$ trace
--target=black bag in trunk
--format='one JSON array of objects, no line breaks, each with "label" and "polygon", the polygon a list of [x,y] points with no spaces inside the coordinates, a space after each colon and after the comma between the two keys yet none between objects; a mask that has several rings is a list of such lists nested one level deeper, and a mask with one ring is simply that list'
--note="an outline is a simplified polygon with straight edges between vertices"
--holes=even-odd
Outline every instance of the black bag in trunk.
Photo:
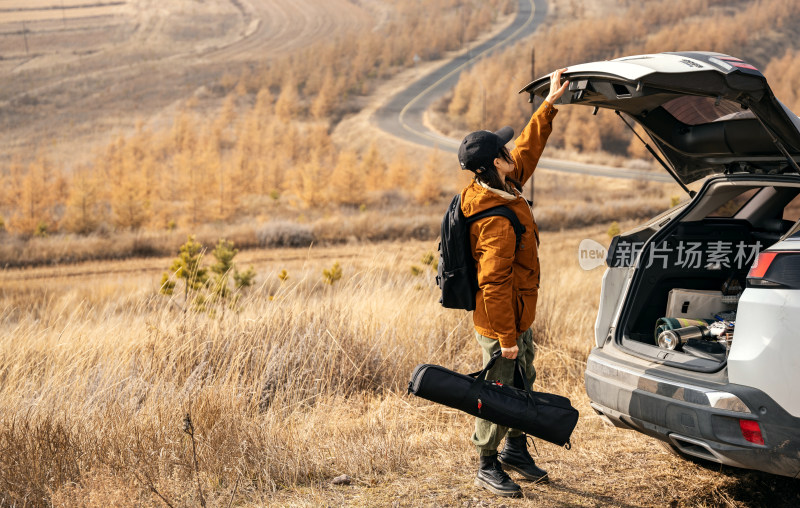
[{"label": "black bag in trunk", "polygon": [[570,448],[570,437],[577,423],[579,412],[572,407],[568,398],[552,394],[532,391],[518,361],[516,359],[515,382],[520,388],[485,379],[488,371],[501,355],[498,350],[481,371],[466,376],[437,365],[425,364],[418,365],[412,374],[407,393],[456,409],[500,425],[519,430],[552,443]]}]

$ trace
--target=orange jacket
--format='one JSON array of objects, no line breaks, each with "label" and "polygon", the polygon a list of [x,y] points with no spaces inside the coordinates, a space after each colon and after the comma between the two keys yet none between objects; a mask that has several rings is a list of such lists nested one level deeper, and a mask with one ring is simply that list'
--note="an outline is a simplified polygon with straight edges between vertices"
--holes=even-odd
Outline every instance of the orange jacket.
[{"label": "orange jacket", "polygon": [[[538,231],[530,206],[521,194],[512,195],[501,190],[491,189],[474,180],[461,192],[461,207],[464,215],[468,217],[494,206],[505,205],[513,210],[526,230],[521,239],[519,249],[515,251],[516,237],[509,219],[495,216],[478,220],[470,225],[470,238],[472,253],[477,269],[479,289],[476,295],[476,308],[473,315],[474,325],[477,332],[487,337],[499,339],[501,347],[511,348],[516,345],[517,337],[531,326],[534,320],[539,284]],[[515,142],[515,147],[511,152],[515,165],[513,178],[524,184],[533,173],[552,129],[552,121],[557,112],[550,103],[545,102],[540,106]]]}]

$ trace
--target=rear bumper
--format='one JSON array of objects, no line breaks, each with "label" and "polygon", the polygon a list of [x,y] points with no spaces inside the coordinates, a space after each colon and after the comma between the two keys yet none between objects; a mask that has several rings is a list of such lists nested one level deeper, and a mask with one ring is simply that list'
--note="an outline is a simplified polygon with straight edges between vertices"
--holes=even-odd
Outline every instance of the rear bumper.
[{"label": "rear bumper", "polygon": [[[616,426],[635,430],[666,442],[685,454],[736,467],[752,469],[785,476],[796,477],[800,474],[800,418],[794,418],[764,393],[756,389],[739,385],[705,385],[701,382],[672,379],[658,372],[659,366],[645,362],[623,361],[595,348],[589,356],[585,378],[586,389],[594,409]],[[752,444],[742,436],[739,420],[754,420],[758,422],[764,439],[764,445]]]}]

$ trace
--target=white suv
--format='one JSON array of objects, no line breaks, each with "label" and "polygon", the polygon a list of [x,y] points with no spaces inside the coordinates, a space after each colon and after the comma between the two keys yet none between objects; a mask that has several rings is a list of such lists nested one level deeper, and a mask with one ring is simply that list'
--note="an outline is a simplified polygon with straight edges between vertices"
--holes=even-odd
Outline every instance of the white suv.
[{"label": "white suv", "polygon": [[[657,438],[678,454],[793,477],[800,475],[800,209],[800,119],[775,98],[761,72],[738,58],[706,51],[641,55],[568,67],[565,77],[571,82],[560,104],[577,104],[615,110],[627,124],[638,123],[649,136],[651,153],[692,198],[633,230],[614,238],[609,249],[595,331],[596,346],[588,357],[584,383],[594,409],[618,427],[635,430]],[[532,82],[521,91],[541,96],[548,92],[548,76]],[[697,193],[688,189],[703,184]]]}]

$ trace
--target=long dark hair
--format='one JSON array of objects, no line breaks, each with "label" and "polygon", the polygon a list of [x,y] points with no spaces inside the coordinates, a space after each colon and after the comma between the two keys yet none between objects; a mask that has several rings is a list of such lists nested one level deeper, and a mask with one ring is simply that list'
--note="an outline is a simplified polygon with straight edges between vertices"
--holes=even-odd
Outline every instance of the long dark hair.
[{"label": "long dark hair", "polygon": [[513,164],[513,159],[505,146],[503,146],[495,157],[487,161],[482,167],[484,168],[479,174],[476,170],[476,180],[485,184],[492,188],[513,193],[511,186],[521,192],[521,183],[507,175],[504,184],[499,175],[494,165],[494,158],[501,158],[507,162]]}]

